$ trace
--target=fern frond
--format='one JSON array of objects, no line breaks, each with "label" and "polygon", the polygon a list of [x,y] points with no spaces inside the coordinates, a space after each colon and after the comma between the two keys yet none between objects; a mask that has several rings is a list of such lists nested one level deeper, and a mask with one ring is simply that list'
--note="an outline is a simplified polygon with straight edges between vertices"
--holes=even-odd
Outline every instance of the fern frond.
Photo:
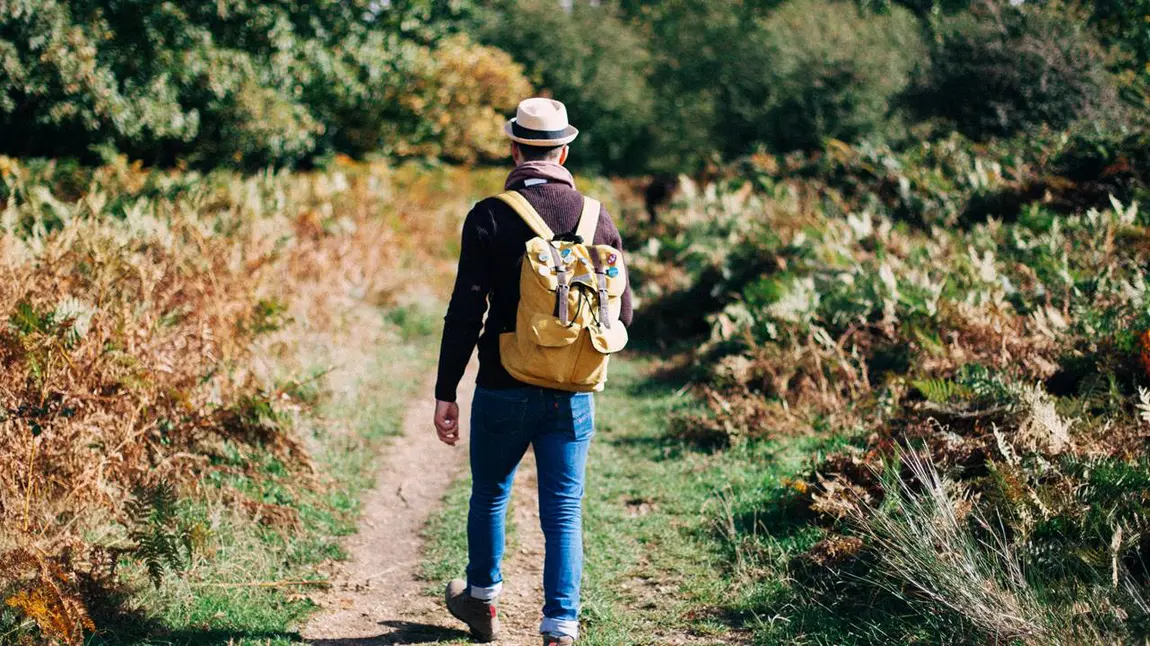
[{"label": "fern frond", "polygon": [[997,405],[1012,405],[1018,402],[1020,395],[1020,389],[1006,381],[1002,376],[981,365],[969,365],[962,368],[957,376],[956,381],[969,389],[977,401]]},{"label": "fern frond", "polygon": [[1102,374],[1096,373],[1085,378],[1079,383],[1078,390],[1078,396],[1087,406],[1095,408],[1108,404],[1110,388],[1109,382]]},{"label": "fern frond", "polygon": [[177,523],[178,499],[173,485],[161,479],[156,485],[136,487],[134,498],[125,503],[125,509],[132,525],[129,529],[129,537],[136,545],[131,552],[135,558],[143,564],[153,585],[159,588],[166,572],[178,570],[183,562],[180,546],[190,543],[186,536],[181,536],[183,530]]},{"label": "fern frond", "polygon": [[970,389],[951,380],[943,379],[925,379],[912,381],[912,385],[929,401],[933,403],[949,403],[970,398],[973,393]]}]

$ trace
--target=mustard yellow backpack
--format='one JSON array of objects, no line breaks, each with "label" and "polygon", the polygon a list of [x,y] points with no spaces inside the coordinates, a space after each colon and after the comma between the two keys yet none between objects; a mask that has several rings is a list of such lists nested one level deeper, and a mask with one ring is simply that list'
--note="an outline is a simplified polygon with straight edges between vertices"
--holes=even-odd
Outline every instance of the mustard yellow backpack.
[{"label": "mustard yellow backpack", "polygon": [[602,391],[606,381],[609,356],[623,348],[628,340],[627,331],[620,321],[621,299],[627,285],[627,276],[621,252],[607,245],[594,245],[593,240],[600,212],[600,202],[585,196],[583,211],[574,236],[556,236],[526,199],[517,192],[512,191],[496,196],[515,210],[537,236],[526,243],[526,254],[521,265],[520,294],[515,331],[500,335],[501,360],[505,369],[517,380],[541,387],[578,392]]}]

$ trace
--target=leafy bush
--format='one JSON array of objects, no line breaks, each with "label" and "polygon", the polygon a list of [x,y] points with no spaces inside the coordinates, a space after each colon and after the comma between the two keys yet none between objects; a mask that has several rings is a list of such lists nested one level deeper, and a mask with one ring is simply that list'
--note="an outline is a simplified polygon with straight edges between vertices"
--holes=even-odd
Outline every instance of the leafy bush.
[{"label": "leafy bush", "polygon": [[[253,167],[268,164],[294,164],[330,150],[358,155],[372,151],[420,154],[451,148],[453,158],[468,161],[491,155],[491,134],[506,112],[528,89],[519,69],[500,55],[460,37],[443,42],[457,13],[415,2],[390,4],[321,0],[270,4],[245,0],[223,3],[157,3],[144,0],[66,2],[9,2],[0,7],[0,63],[7,72],[0,80],[0,150],[21,155],[79,156],[94,162],[93,146],[117,148],[148,162],[170,163],[182,158],[206,166],[224,163]],[[428,14],[438,20],[413,29],[412,22]],[[459,73],[474,64],[479,73],[472,78]]]},{"label": "leafy bush", "polygon": [[778,5],[778,0],[709,0],[705,2],[621,2],[622,10],[648,41],[652,57],[650,83],[658,99],[654,108],[654,123],[651,129],[651,167],[661,172],[697,172],[713,162],[713,158],[729,146],[717,131],[722,116],[720,108],[726,100],[725,89],[729,80],[738,76],[740,64],[754,53],[745,36],[756,18]]},{"label": "leafy bush", "polygon": [[1101,118],[1114,110],[1114,91],[1099,46],[1082,22],[1062,12],[1028,6],[1006,7],[987,1],[969,11],[941,19],[931,54],[931,67],[916,94],[917,107],[922,115],[948,118],[962,133],[977,139],[1007,135],[1044,125],[1060,129],[1080,119]]},{"label": "leafy bush", "polygon": [[483,41],[507,51],[526,68],[528,77],[538,87],[566,104],[573,123],[583,130],[573,149],[572,164],[581,168],[606,172],[625,173],[642,167],[649,143],[648,129],[652,120],[653,98],[646,73],[649,56],[643,39],[608,8],[577,3],[570,15],[560,10],[552,0],[529,0],[522,2],[499,2],[476,28]]},{"label": "leafy bush", "polygon": [[761,21],[728,81],[730,91],[719,130],[732,147],[729,152],[744,152],[757,143],[781,151],[818,149],[828,137],[850,141],[886,131],[896,99],[909,82],[913,70],[925,55],[919,24],[911,13],[897,6],[882,15],[859,11],[850,4],[831,0],[792,0]]},{"label": "leafy bush", "polygon": [[1088,205],[1104,206],[1112,194],[1124,202],[1143,200],[1150,196],[1150,130],[1108,132],[1089,129],[1077,133],[1070,138],[1065,148],[1052,161],[1053,172],[1080,184],[1082,192],[1089,196]]},{"label": "leafy bush", "polygon": [[1150,104],[1150,23],[1146,20],[1150,12],[1150,0],[1093,0],[1087,4],[1093,8],[1090,18],[1091,24],[1100,35],[1103,43],[1117,49],[1119,54],[1113,66],[1118,72],[1122,84],[1135,95],[1135,99],[1145,108]]},{"label": "leafy bush", "polygon": [[411,83],[420,91],[398,97],[398,102],[407,112],[406,118],[390,122],[381,119],[380,128],[383,136],[383,150],[403,156],[419,155],[469,163],[482,159],[497,159],[507,157],[507,144],[503,132],[504,116],[500,113],[512,110],[521,99],[531,95],[531,86],[522,75],[521,68],[504,52],[495,48],[475,45],[466,36],[457,35],[443,41],[433,50],[421,55],[416,71],[417,79]]},{"label": "leafy bush", "polygon": [[[848,442],[830,456],[811,448],[815,468],[795,489],[813,520],[788,510],[788,519],[825,538],[803,556],[794,599],[766,601],[758,610],[768,612],[784,603],[819,608],[887,641],[918,643],[893,636],[924,625],[931,643],[984,643],[1005,639],[1028,645],[1144,642],[1147,622],[1148,454],[1144,439],[1150,419],[1150,295],[1143,272],[1150,250],[1146,213],[1126,196],[1141,190],[1145,133],[1046,133],[980,145],[958,136],[903,149],[834,143],[813,157],[751,155],[735,178],[700,189],[687,182],[682,197],[653,231],[659,235],[631,258],[648,314],[669,304],[710,326],[692,351],[699,377],[697,406],[675,418],[676,438],[710,447],[815,434],[815,447]],[[1017,195],[1016,208],[966,219],[972,204],[998,193]],[[737,539],[736,550],[764,543],[756,528]],[[1099,205],[1093,184],[1124,189]],[[661,318],[665,333],[678,320]]]}]

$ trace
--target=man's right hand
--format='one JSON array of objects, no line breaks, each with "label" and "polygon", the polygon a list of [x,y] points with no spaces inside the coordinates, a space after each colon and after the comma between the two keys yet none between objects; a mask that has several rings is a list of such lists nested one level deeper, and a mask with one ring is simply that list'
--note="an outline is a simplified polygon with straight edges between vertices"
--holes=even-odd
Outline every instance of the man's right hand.
[{"label": "man's right hand", "polygon": [[460,441],[459,422],[459,408],[457,403],[437,400],[435,409],[434,420],[439,440],[447,445],[454,446]]}]

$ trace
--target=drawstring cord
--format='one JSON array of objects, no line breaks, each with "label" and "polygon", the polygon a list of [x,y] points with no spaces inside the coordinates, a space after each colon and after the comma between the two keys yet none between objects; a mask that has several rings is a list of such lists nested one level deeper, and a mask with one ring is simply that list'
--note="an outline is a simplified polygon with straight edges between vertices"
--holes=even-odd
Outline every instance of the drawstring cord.
[{"label": "drawstring cord", "polygon": [[597,296],[597,292],[590,293],[593,289],[581,283],[576,283],[571,286],[576,292],[577,296],[576,308],[567,327],[572,327],[582,311],[585,304],[589,307],[593,323],[598,327],[602,327],[602,322],[600,319],[596,303],[592,303],[592,295]]}]

